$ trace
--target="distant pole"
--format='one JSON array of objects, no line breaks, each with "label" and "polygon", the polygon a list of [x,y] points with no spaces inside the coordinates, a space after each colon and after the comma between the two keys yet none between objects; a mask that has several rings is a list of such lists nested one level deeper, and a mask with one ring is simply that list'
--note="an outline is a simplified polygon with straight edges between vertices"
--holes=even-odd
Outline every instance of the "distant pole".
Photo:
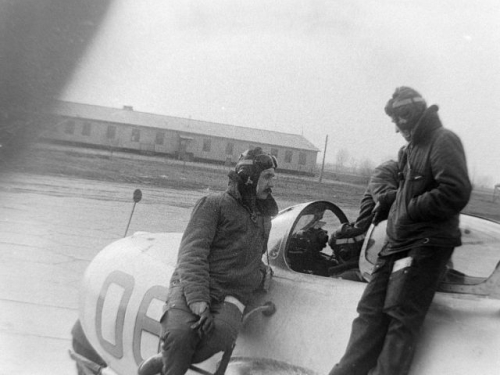
[{"label": "distant pole", "polygon": [[325,160],[326,153],[328,140],[328,135],[326,135],[325,142],[323,157],[322,165],[319,179],[319,183],[323,182],[322,181],[323,174],[324,170]]}]

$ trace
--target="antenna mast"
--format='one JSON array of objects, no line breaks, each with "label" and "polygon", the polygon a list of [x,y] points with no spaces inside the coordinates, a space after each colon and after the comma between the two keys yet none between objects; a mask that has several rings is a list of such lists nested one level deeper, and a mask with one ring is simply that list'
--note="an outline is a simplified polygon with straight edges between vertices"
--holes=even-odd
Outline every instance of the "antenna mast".
[{"label": "antenna mast", "polygon": [[323,182],[322,181],[323,174],[324,170],[325,160],[326,153],[328,140],[328,135],[326,135],[325,142],[322,165],[319,178],[319,183]]}]

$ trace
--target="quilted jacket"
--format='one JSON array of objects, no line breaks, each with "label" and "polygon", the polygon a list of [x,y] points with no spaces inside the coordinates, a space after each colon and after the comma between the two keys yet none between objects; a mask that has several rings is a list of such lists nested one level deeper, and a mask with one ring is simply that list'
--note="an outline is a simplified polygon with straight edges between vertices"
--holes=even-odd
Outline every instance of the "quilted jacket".
[{"label": "quilted jacket", "polygon": [[393,160],[389,160],[376,167],[371,177],[367,188],[361,201],[359,214],[357,220],[356,218],[355,226],[361,230],[366,231],[372,222],[373,214],[373,210],[377,202],[387,207],[387,213],[394,200],[399,183],[398,174],[398,163]]},{"label": "quilted jacket", "polygon": [[278,213],[277,203],[270,194],[266,200],[258,200],[255,212],[243,204],[235,183],[231,183],[226,192],[203,197],[196,203],[181,242],[178,254],[178,262],[171,280],[171,286],[180,285],[188,304],[204,301],[210,304],[213,300],[221,302],[228,295],[235,297],[244,304],[248,303],[253,293],[261,284],[265,268],[262,257],[267,248],[267,243],[271,227],[271,218]]},{"label": "quilted jacket", "polygon": [[468,176],[465,153],[459,137],[451,131],[443,127],[437,113],[438,107],[434,105],[427,109],[422,118],[414,129],[411,140],[399,157],[400,182],[395,201],[390,210],[387,227],[388,245],[385,249],[383,255],[406,250],[416,245],[433,246],[446,246],[455,247],[461,245],[461,234],[459,228],[459,213],[465,207],[469,200],[471,192],[471,184]]}]

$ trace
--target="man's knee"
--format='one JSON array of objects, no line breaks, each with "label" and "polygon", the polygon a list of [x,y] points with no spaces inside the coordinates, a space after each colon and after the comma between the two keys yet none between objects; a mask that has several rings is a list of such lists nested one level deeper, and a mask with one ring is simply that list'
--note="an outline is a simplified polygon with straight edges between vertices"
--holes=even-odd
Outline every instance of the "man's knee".
[{"label": "man's knee", "polygon": [[161,331],[162,345],[179,345],[184,347],[196,339],[197,335],[195,331],[190,327],[196,321],[196,317],[189,311],[182,309],[170,309],[165,312],[160,321],[162,327]]},{"label": "man's knee", "polygon": [[391,327],[392,329],[405,334],[415,336],[419,333],[420,329],[423,324],[426,314],[422,311],[413,311],[412,313],[406,312],[401,308],[397,308],[386,309],[386,313],[391,319]]},{"label": "man's knee", "polygon": [[182,327],[175,329],[170,329],[163,333],[161,340],[161,346],[162,350],[167,351],[173,348],[176,350],[186,350],[192,348],[193,350],[196,346],[196,343],[194,339],[194,335],[192,330],[188,327]]},{"label": "man's knee", "polygon": [[369,296],[366,298],[362,298],[359,302],[357,307],[357,311],[359,315],[365,319],[370,320],[379,320],[383,313],[383,299],[376,296]]}]

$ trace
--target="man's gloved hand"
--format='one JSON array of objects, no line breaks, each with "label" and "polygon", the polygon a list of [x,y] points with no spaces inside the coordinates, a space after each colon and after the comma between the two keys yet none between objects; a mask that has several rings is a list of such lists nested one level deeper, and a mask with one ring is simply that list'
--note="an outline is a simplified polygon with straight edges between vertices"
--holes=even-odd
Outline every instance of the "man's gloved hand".
[{"label": "man's gloved hand", "polygon": [[354,224],[348,223],[343,223],[340,228],[335,231],[331,236],[328,242],[329,246],[332,247],[336,245],[336,239],[352,238],[360,235],[365,233],[366,231],[365,229],[356,227]]},{"label": "man's gloved hand", "polygon": [[390,206],[388,206],[380,201],[378,201],[375,206],[372,212],[373,212],[373,216],[372,223],[375,225],[377,225],[382,221],[387,219],[390,210]]},{"label": "man's gloved hand", "polygon": [[205,302],[195,302],[189,305],[192,312],[200,317],[196,323],[191,326],[191,329],[197,330],[200,337],[207,336],[205,335],[210,335],[215,327],[214,320],[207,303]]},{"label": "man's gloved hand", "polygon": [[340,228],[333,233],[328,243],[332,250],[338,263],[346,263],[355,259],[358,258],[365,238],[366,229],[356,227],[355,225],[348,223],[343,223]]}]

